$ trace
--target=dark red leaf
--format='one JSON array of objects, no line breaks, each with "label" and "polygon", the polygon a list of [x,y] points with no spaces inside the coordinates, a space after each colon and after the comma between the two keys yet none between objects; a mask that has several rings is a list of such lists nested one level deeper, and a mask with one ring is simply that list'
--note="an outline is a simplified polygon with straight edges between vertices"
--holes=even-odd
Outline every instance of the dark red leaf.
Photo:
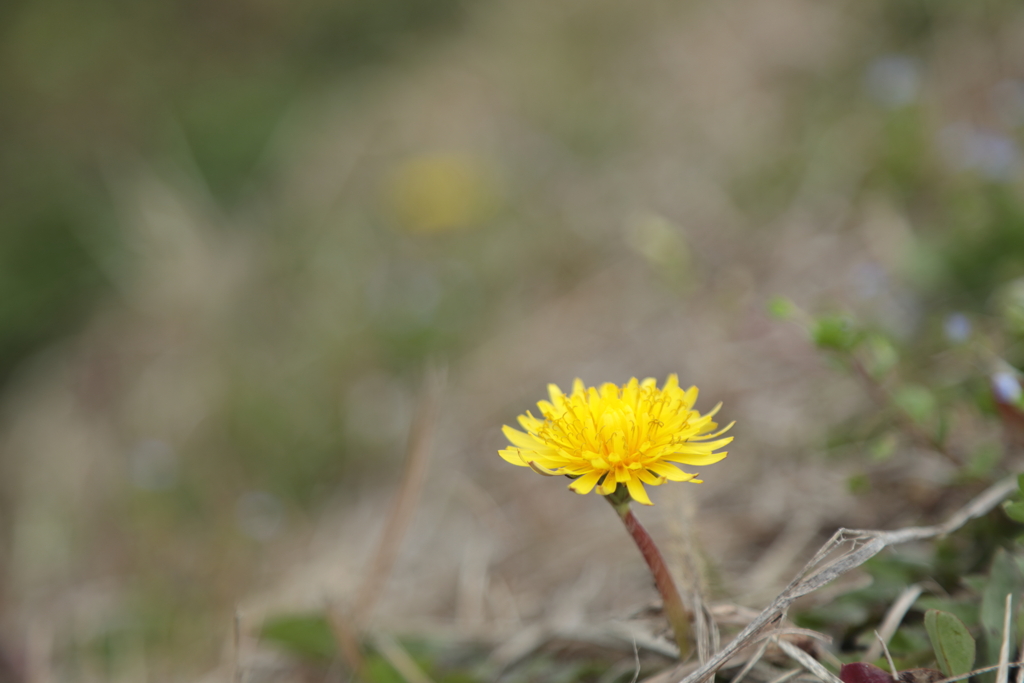
[{"label": "dark red leaf", "polygon": [[865,663],[853,663],[842,665],[839,677],[844,683],[894,683],[892,675],[880,668],[871,664]]}]

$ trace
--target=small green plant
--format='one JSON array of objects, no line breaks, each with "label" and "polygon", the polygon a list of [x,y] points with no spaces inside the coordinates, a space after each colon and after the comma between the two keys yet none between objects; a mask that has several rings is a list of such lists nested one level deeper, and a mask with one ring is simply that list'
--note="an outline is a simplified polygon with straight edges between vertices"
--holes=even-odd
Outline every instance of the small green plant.
[{"label": "small green plant", "polygon": [[[840,427],[845,433],[829,440],[849,454],[863,454],[865,469],[851,478],[850,490],[860,495],[874,495],[873,466],[898,457],[902,445],[912,445],[953,465],[947,480],[938,484],[943,499],[954,499],[1005,476],[1024,424],[1024,397],[1019,372],[991,353],[992,339],[1014,337],[1013,316],[1003,316],[1001,324],[972,335],[970,320],[961,314],[946,317],[944,345],[924,336],[902,340],[858,321],[854,315],[831,313],[814,318],[788,303],[770,302],[769,313],[803,325],[811,342],[833,361],[833,365],[857,379],[874,403],[874,409]],[[836,634],[852,649],[840,655],[848,659],[871,647],[883,619],[898,618],[899,628],[889,634],[892,659],[897,669],[936,668],[946,677],[965,676],[981,665],[980,681],[995,676],[986,669],[999,664],[1006,642],[1016,643],[1020,596],[1024,593],[1024,549],[1018,541],[1024,521],[1024,475],[1019,475],[1014,496],[976,522],[930,546],[929,552],[910,563],[895,557],[871,559],[864,567],[873,580],[870,586],[842,595],[827,605],[796,613],[798,623]],[[845,683],[858,683],[889,674],[865,663],[843,671]],[[891,612],[908,591],[918,595],[899,615]],[[993,370],[987,376],[977,370],[987,365]]]}]

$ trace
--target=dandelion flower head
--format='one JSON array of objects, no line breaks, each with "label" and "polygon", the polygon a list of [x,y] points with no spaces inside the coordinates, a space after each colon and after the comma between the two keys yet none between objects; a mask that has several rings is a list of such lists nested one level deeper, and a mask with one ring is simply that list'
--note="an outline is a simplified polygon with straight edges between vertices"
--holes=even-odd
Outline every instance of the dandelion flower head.
[{"label": "dandelion flower head", "polygon": [[697,466],[712,464],[726,458],[727,452],[715,452],[732,441],[732,437],[718,438],[733,425],[719,429],[713,418],[722,404],[703,415],[693,408],[698,395],[698,388],[680,389],[676,374],[671,374],[660,390],[652,377],[639,381],[635,377],[621,387],[610,383],[588,388],[579,378],[575,380],[571,394],[566,395],[554,384],[549,385],[550,401],[537,402],[541,417],[535,417],[528,411],[517,419],[524,432],[505,425],[502,432],[514,446],[498,451],[502,458],[515,465],[526,466],[546,475],[568,475],[574,479],[569,488],[581,495],[596,490],[602,496],[613,494],[621,483],[625,485],[631,498],[641,504],[652,505],[643,484],[659,485],[667,481],[701,482],[696,475],[682,471],[674,463]]}]

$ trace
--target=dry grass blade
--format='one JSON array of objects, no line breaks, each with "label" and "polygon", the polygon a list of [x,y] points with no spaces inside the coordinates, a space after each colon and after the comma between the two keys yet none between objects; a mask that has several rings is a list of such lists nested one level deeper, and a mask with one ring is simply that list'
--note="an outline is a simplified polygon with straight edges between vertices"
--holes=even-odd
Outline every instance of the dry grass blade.
[{"label": "dry grass blade", "polygon": [[769,681],[769,683],[783,683],[793,678],[801,673],[804,670],[800,668],[796,668],[785,673]]},{"label": "dry grass blade", "polygon": [[407,447],[407,456],[401,484],[372,562],[361,587],[352,614],[355,625],[363,625],[369,616],[391,572],[401,541],[410,522],[426,475],[432,437],[437,418],[446,375],[445,370],[430,368],[427,373],[425,384],[411,427]]},{"label": "dry grass blade", "polygon": [[[1019,665],[1022,663],[1018,662],[1017,663],[1015,674],[1015,683],[1022,683],[1024,680],[1024,666]],[[1018,653],[1024,653],[1024,640],[1022,640]]]},{"label": "dry grass blade", "polygon": [[888,611],[876,634],[878,636],[861,659],[862,662],[874,662],[882,653],[883,647],[888,643],[896,632],[907,612],[922,592],[922,586],[917,583],[903,590]]},{"label": "dry grass blade", "polygon": [[388,634],[381,632],[370,633],[370,638],[375,648],[402,677],[408,683],[433,683],[432,679],[426,674],[399,643]]},{"label": "dry grass blade", "polygon": [[765,639],[759,646],[755,652],[748,660],[737,675],[733,678],[732,683],[740,683],[754,666],[762,659],[770,643],[769,639]]},{"label": "dry grass blade", "polygon": [[635,639],[633,643],[634,651],[634,656],[635,664],[634,675],[630,682],[631,683],[636,683],[638,679],[640,672],[641,668],[641,664],[639,656],[639,650],[637,646]]},{"label": "dry grass blade", "polygon": [[876,642],[881,642],[882,644],[881,648],[885,656],[893,680],[895,681],[899,679],[899,675],[893,659],[886,643],[882,639],[877,630],[875,632],[876,638]]},{"label": "dry grass blade", "polygon": [[1003,631],[996,678],[996,683],[1007,683],[1009,662],[1009,645],[1011,630],[1012,594],[1008,593],[1005,599]]},{"label": "dry grass blade", "polygon": [[780,638],[775,638],[774,642],[789,656],[824,683],[843,683],[840,679],[830,672],[819,662],[806,652],[790,642]]},{"label": "dry grass blade", "polygon": [[[969,672],[956,676],[942,679],[934,683],[956,683],[954,682],[965,680],[974,676],[995,671],[999,668],[998,664],[973,670]],[[1016,661],[1009,664],[1019,670],[1020,670],[1024,662]]]},{"label": "dry grass blade", "polygon": [[674,559],[682,572],[682,581],[679,585],[681,593],[687,597],[693,617],[693,637],[697,647],[697,661],[703,664],[720,646],[720,635],[715,621],[704,598],[706,590],[706,580],[695,558],[700,556],[694,536],[694,529],[697,506],[689,497],[677,514],[670,515],[669,522],[671,531],[678,542]]},{"label": "dry grass blade", "polygon": [[357,633],[348,617],[337,604],[327,604],[326,613],[333,637],[338,648],[338,652],[352,671],[357,673],[363,670],[365,662]]},{"label": "dry grass blade", "polygon": [[[683,677],[683,669],[677,668],[676,675],[667,679],[684,683],[701,683],[711,677],[742,648],[754,640],[766,628],[779,621],[792,603],[800,597],[815,591],[862,564],[888,546],[938,537],[956,530],[972,519],[987,513],[1018,487],[1014,477],[1005,479],[993,485],[941,524],[924,527],[912,527],[894,531],[851,530],[841,529],[825,544],[783,592],[745,627],[741,633],[698,669]],[[824,564],[834,551],[846,543],[852,544],[852,548],[832,561]]]},{"label": "dry grass blade", "polygon": [[690,592],[690,603],[693,609],[694,621],[694,636],[697,643],[698,662],[706,662],[713,652],[717,651],[720,645],[718,629],[699,591],[695,589]]}]

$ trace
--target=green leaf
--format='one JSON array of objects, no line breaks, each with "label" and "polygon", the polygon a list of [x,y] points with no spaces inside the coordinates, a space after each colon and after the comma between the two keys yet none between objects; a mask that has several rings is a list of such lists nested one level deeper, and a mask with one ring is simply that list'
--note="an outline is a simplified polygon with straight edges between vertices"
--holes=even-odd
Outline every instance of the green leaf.
[{"label": "green leaf", "polygon": [[949,598],[925,595],[916,600],[915,608],[922,611],[926,611],[932,609],[951,613],[970,627],[978,624],[979,616],[979,606],[976,599],[968,599],[956,600]]},{"label": "green leaf", "polygon": [[953,614],[934,609],[926,611],[924,623],[940,669],[948,678],[971,672],[976,656],[976,644],[964,623]]},{"label": "green leaf", "polygon": [[[979,594],[982,594],[988,584],[988,577],[984,575],[970,575],[961,577],[961,582],[972,591]],[[980,612],[979,614],[979,621],[980,619]]]},{"label": "green leaf", "polygon": [[769,313],[773,318],[784,321],[793,317],[797,309],[794,303],[787,298],[780,296],[775,296],[767,303],[767,309]]},{"label": "green leaf", "polygon": [[854,347],[857,341],[857,334],[853,328],[850,321],[847,317],[839,315],[828,315],[816,319],[812,331],[812,337],[816,345],[821,348],[842,351],[846,351]]},{"label": "green leaf", "polygon": [[992,444],[986,444],[979,447],[973,454],[967,464],[964,471],[965,475],[971,478],[984,478],[988,476],[998,464],[1002,456],[1002,450]]},{"label": "green leaf", "polygon": [[856,474],[850,476],[847,481],[847,487],[850,492],[855,495],[862,495],[867,493],[870,489],[870,481],[866,474]]},{"label": "green leaf", "polygon": [[1003,510],[1013,520],[1020,523],[1024,523],[1024,502],[1018,501],[1016,502],[1010,502],[1004,503]]},{"label": "green leaf", "polygon": [[888,432],[870,443],[868,447],[868,451],[873,462],[883,462],[889,460],[896,452],[898,445],[898,438],[894,433]]},{"label": "green leaf", "polygon": [[[980,617],[985,643],[985,660],[981,665],[990,665],[997,663],[999,650],[1002,642],[1006,594],[1019,595],[1024,586],[1021,572],[1015,559],[1002,548],[996,551],[985,587],[982,594]],[[1010,632],[1010,643],[1017,642],[1016,633]],[[1011,631],[1015,622],[1011,617]],[[995,678],[991,675],[989,681]],[[985,680],[987,675],[981,678]]]},{"label": "green leaf", "polygon": [[868,335],[864,342],[863,346],[867,370],[872,376],[880,378],[890,371],[898,363],[899,357],[898,352],[890,340],[878,333]]},{"label": "green leaf", "polygon": [[927,388],[917,385],[906,385],[898,390],[894,396],[895,403],[915,421],[922,422],[928,419],[936,409],[936,401],[934,396]]},{"label": "green leaf", "polygon": [[261,634],[262,638],[273,642],[293,654],[312,659],[330,660],[336,655],[336,641],[327,619],[321,614],[283,616],[271,619],[263,627]]}]

